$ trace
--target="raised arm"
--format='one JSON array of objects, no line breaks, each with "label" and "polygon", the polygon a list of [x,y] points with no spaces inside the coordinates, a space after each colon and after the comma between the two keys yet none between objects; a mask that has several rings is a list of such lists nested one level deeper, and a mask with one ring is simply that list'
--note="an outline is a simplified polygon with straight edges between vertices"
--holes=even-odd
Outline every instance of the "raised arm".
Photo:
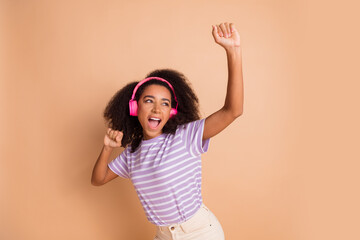
[{"label": "raised arm", "polygon": [[243,114],[243,85],[242,62],[242,54],[241,50],[240,37],[233,23],[221,23],[222,24],[213,27],[212,34],[216,43],[223,47],[226,51],[228,67],[228,79],[226,96],[224,106],[220,109],[206,118],[205,123],[203,137],[204,140],[214,136],[223,130],[238,117]]},{"label": "raised arm", "polygon": [[104,141],[104,145],[96,162],[94,166],[92,175],[91,180],[92,185],[99,186],[100,186],[118,177],[118,175],[113,172],[108,166],[108,163],[113,149],[121,146],[121,142],[123,135],[123,133],[119,131],[113,130],[109,127],[106,134],[105,133]]}]

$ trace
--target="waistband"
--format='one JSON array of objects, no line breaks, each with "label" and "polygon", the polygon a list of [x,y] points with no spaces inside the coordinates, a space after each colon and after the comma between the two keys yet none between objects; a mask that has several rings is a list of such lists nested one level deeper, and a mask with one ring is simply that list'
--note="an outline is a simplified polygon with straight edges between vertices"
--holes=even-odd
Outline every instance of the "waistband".
[{"label": "waistband", "polygon": [[192,219],[202,210],[205,209],[203,210],[209,211],[209,210],[202,202],[202,204],[199,209],[191,218],[184,222],[176,224],[172,224],[168,226],[157,226],[157,228],[162,230],[163,231],[172,231],[180,227],[181,228],[185,228],[192,223]]}]

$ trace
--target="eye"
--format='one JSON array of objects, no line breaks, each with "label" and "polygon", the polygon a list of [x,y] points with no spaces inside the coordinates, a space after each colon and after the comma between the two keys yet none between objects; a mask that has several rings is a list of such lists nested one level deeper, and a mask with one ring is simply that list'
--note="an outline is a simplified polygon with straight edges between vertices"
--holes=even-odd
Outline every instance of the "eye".
[{"label": "eye", "polygon": [[144,102],[147,103],[152,103],[153,102],[152,99],[145,99]]},{"label": "eye", "polygon": [[162,105],[165,106],[169,106],[169,103],[167,102],[163,102]]}]

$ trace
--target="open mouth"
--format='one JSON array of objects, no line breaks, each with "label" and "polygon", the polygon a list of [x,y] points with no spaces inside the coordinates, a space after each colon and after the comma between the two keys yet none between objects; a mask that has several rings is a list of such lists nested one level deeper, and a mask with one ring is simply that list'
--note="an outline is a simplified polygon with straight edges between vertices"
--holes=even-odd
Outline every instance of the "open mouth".
[{"label": "open mouth", "polygon": [[151,129],[156,129],[159,125],[161,121],[162,120],[158,118],[154,118],[152,117],[148,119],[149,125]]}]

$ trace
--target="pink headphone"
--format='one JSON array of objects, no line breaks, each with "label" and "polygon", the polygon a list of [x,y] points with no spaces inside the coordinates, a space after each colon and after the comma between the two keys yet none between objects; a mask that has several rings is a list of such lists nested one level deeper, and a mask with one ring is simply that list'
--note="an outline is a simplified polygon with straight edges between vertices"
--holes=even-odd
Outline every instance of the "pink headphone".
[{"label": "pink headphone", "polygon": [[170,118],[176,115],[177,114],[178,102],[175,93],[174,89],[170,83],[164,79],[163,78],[155,77],[149,77],[139,82],[135,87],[131,98],[129,102],[130,115],[133,116],[137,116],[138,109],[138,105],[136,99],[135,101],[135,96],[136,92],[141,85],[148,81],[153,80],[158,80],[167,83],[168,85],[171,89],[173,93],[175,101],[176,101],[176,108],[172,108],[170,112]]}]

